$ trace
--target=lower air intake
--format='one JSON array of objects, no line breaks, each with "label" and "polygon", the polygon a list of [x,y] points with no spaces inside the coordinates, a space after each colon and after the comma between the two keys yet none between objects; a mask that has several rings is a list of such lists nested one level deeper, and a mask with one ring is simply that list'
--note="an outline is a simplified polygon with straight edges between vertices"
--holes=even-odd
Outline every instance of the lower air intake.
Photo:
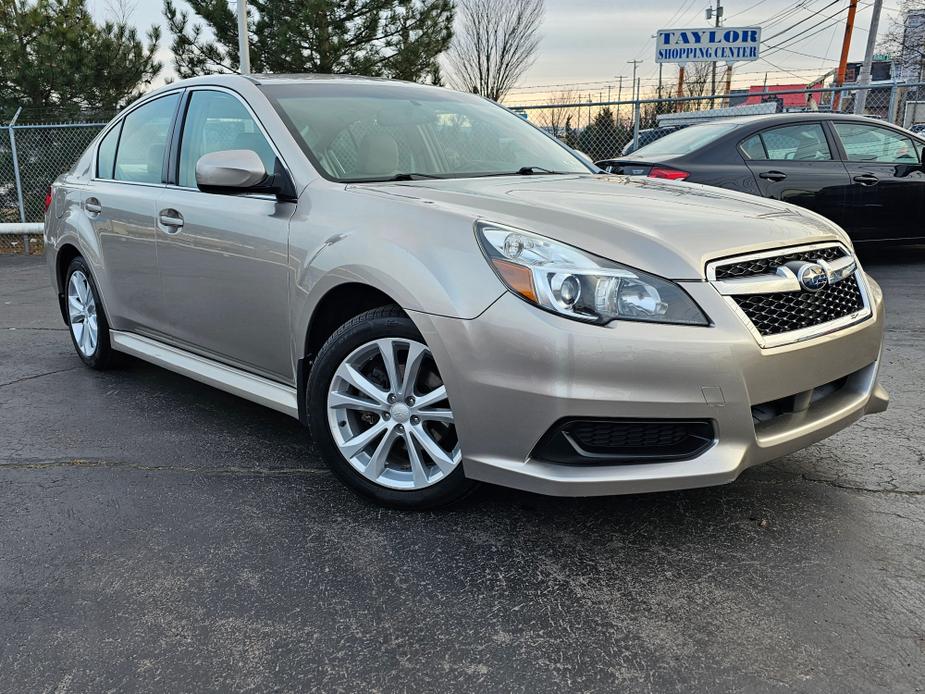
[{"label": "lower air intake", "polygon": [[712,445],[715,437],[712,423],[705,420],[568,419],[560,421],[547,432],[534,451],[532,458],[550,462],[566,464],[624,464],[657,462],[690,459],[700,454]]}]

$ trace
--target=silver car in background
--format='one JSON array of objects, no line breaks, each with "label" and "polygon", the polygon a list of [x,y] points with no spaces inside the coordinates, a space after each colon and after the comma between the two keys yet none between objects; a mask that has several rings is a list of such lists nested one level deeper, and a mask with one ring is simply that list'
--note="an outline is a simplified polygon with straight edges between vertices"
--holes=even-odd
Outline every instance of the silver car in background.
[{"label": "silver car in background", "polygon": [[337,476],[357,492],[405,509],[431,507],[460,499],[482,481],[548,494],[581,496],[665,490],[728,483],[750,466],[807,446],[888,405],[877,379],[883,327],[882,291],[863,271],[843,230],[816,214],[775,201],[678,182],[600,175],[562,144],[510,112],[474,96],[421,85],[357,78],[212,76],[174,83],[147,95],[113,120],[70,171],[54,183],[46,218],[46,247],[51,276],[78,355],[91,368],[106,368],[116,351],[128,353],[300,419]]}]

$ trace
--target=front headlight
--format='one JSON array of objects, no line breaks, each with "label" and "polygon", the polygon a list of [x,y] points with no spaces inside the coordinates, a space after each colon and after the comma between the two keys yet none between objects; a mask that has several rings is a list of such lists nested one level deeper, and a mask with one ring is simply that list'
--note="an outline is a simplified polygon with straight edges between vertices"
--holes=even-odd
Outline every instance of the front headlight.
[{"label": "front headlight", "polygon": [[476,227],[478,241],[502,282],[518,296],[544,309],[578,320],[605,325],[614,319],[705,326],[711,322],[692,299],[678,284],[581,251],[573,247],[536,234],[489,222],[477,222]]}]

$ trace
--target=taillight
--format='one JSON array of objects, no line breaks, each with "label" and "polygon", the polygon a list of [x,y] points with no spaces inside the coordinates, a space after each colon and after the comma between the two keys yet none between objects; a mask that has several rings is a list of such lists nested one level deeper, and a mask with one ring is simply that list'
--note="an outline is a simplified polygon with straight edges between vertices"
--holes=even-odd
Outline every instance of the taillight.
[{"label": "taillight", "polygon": [[49,187],[46,193],[44,200],[44,211],[47,213],[52,203],[52,189],[53,188]]},{"label": "taillight", "polygon": [[657,166],[651,168],[648,174],[648,177],[661,179],[676,180],[684,180],[689,177],[690,173],[682,170]]}]

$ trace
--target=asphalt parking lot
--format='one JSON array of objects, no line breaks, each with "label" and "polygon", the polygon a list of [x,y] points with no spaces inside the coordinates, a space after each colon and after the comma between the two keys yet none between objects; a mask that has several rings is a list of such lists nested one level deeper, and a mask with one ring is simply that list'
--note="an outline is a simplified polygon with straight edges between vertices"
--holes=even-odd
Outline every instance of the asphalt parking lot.
[{"label": "asphalt parking lot", "polygon": [[136,360],[105,374],[85,369],[72,352],[41,258],[0,258],[0,692],[152,691],[556,691],[925,692],[925,246],[867,255],[865,264],[886,290],[889,317],[882,380],[894,399],[889,410],[803,452],[749,471],[733,485],[705,490],[629,497],[561,500],[489,488],[462,507],[437,513],[409,514],[381,509],[358,500],[327,473],[296,421]]}]

